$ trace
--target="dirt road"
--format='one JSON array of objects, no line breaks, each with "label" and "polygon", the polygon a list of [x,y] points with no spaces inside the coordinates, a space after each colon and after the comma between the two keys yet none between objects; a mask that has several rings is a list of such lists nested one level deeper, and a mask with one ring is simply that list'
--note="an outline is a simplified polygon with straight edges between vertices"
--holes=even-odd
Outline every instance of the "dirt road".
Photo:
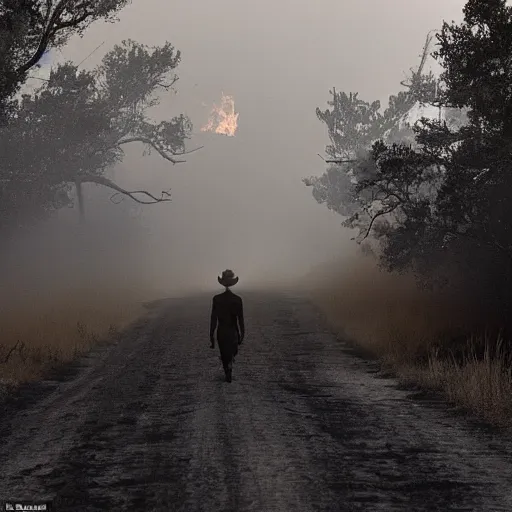
[{"label": "dirt road", "polygon": [[423,401],[398,387],[393,379],[380,378],[373,364],[356,357],[329,333],[318,314],[304,299],[257,293],[244,295],[248,335],[235,364],[233,383],[225,383],[217,351],[210,351],[207,337],[209,297],[164,301],[113,346],[100,348],[84,359],[75,375],[32,388],[30,401],[25,394],[23,406],[6,405],[0,421],[0,499],[53,499],[58,511],[264,511],[446,511],[451,510],[512,511],[512,453],[507,439],[454,414],[447,405]]}]

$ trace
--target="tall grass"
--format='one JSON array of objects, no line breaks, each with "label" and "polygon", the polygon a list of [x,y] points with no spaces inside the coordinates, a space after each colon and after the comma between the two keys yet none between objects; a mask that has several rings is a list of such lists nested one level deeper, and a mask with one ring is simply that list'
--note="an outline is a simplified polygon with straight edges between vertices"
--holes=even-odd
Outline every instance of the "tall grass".
[{"label": "tall grass", "polygon": [[4,300],[0,312],[0,382],[4,389],[29,381],[40,379],[51,368],[62,363],[70,361],[87,351],[100,340],[111,338],[121,329],[142,314],[144,296],[137,291],[127,290],[83,290],[75,289],[75,291],[50,295],[44,298],[32,295],[16,299],[12,302]]},{"label": "tall grass", "polygon": [[[424,373],[424,385],[444,391],[449,399],[466,407],[473,409],[486,419],[494,423],[502,425],[512,425],[512,368],[509,355],[505,349],[502,337],[495,340],[488,338],[482,340],[470,339],[467,352],[463,355],[462,359],[441,357],[434,350],[429,357],[428,368]],[[476,353],[475,346],[481,346],[482,342],[484,346],[483,356]]]},{"label": "tall grass", "polygon": [[370,259],[362,258],[344,266],[334,265],[308,277],[305,285],[336,331],[344,338],[357,344],[378,358],[402,380],[442,392],[448,399],[469,409],[495,424],[512,425],[512,374],[510,357],[503,339],[487,336],[483,338],[472,335],[481,328],[485,319],[475,311],[469,298],[455,293],[420,290],[412,277],[392,275],[379,271]]}]

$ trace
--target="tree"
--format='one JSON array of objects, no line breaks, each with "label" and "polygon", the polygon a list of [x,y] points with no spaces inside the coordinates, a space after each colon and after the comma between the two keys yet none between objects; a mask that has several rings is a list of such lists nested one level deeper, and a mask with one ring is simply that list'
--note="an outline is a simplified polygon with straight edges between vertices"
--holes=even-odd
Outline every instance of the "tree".
[{"label": "tree", "polygon": [[5,118],[9,111],[10,100],[21,84],[25,82],[29,71],[37,64],[48,49],[64,45],[71,35],[75,33],[82,34],[91,23],[99,19],[114,20],[115,14],[131,0],[3,0],[0,6],[0,114]]},{"label": "tree", "polygon": [[[326,172],[320,177],[309,177],[302,180],[306,185],[312,187],[314,198],[321,204],[325,204],[330,209],[344,216],[351,216],[366,208],[361,202],[362,189],[356,189],[356,184],[368,180],[375,171],[374,167],[368,160],[369,150],[374,142],[383,139],[389,142],[398,141],[408,137],[413,138],[412,128],[405,122],[405,117],[416,103],[424,104],[434,100],[436,93],[436,81],[432,73],[425,74],[424,70],[433,36],[428,33],[419,65],[416,70],[411,70],[411,80],[402,82],[405,89],[396,95],[390,96],[387,108],[382,112],[379,100],[370,103],[360,99],[357,93],[340,93],[334,89],[330,92],[332,99],[327,104],[333,108],[324,111],[317,109],[317,116],[321,122],[326,123],[331,144],[327,146],[326,152],[330,159],[326,162],[331,164]],[[351,220],[360,220],[360,213]],[[372,200],[370,195],[364,201]]]},{"label": "tree", "polygon": [[[464,20],[460,25],[445,23],[437,37],[439,46],[434,55],[443,68],[440,80],[439,104],[445,107],[467,111],[467,124],[450,128],[447,123],[436,120],[421,120],[415,130],[417,144],[416,158],[432,163],[437,170],[436,193],[430,195],[430,211],[417,219],[422,236],[405,235],[399,228],[389,232],[383,256],[391,268],[422,266],[438,270],[443,254],[449,254],[451,259],[455,259],[467,282],[477,282],[479,287],[495,290],[499,303],[508,313],[512,297],[510,289],[512,282],[512,181],[510,172],[512,160],[512,8],[507,6],[505,1],[491,0],[481,1],[469,0],[464,9]],[[412,168],[404,158],[399,162],[408,173]],[[424,180],[425,185],[433,182],[430,176]],[[403,258],[397,258],[400,252],[402,248]]]},{"label": "tree", "polygon": [[0,198],[3,220],[19,224],[23,220],[32,220],[71,202],[71,186],[75,188],[82,217],[84,211],[82,187],[86,183],[92,183],[112,189],[116,195],[128,196],[140,203],[155,203],[170,200],[170,194],[164,191],[159,198],[147,191],[129,191],[120,187],[106,176],[107,170],[123,159],[125,145],[140,143],[174,164],[185,161],[180,158],[186,154],[185,141],[189,138],[192,127],[190,121],[183,115],[158,122],[152,121],[149,116],[150,110],[158,104],[158,92],[171,90],[177,79],[174,71],[180,61],[180,53],[168,42],[163,47],[151,48],[132,41],[125,41],[107,54],[99,67],[91,71],[79,71],[73,63],[62,64],[52,71],[48,82],[33,95],[24,95],[14,119],[0,131],[2,159]]},{"label": "tree", "polygon": [[445,23],[437,36],[437,47],[433,55],[443,69],[435,96],[428,101],[444,110],[444,119],[420,119],[413,128],[414,140],[411,145],[383,139],[374,142],[368,156],[354,163],[341,165],[345,172],[351,173],[353,213],[345,225],[360,228],[360,239],[371,237],[380,244],[380,262],[390,271],[413,270],[423,279],[461,280],[468,289],[485,298],[488,308],[499,312],[502,325],[510,324],[512,305],[512,102],[512,8],[503,0],[469,0],[464,8],[464,19],[461,24]]},{"label": "tree", "polygon": [[[469,280],[475,278],[477,267],[487,289],[492,289],[507,322],[509,322],[512,302],[512,180],[511,172],[512,156],[512,7],[506,5],[506,0],[469,0],[464,7],[464,21],[460,24],[444,24],[438,39],[438,49],[434,55],[443,66],[441,102],[448,106],[467,109],[468,124],[449,134],[456,142],[443,157],[446,175],[437,203],[442,230],[449,234],[454,252],[461,244],[469,248],[463,257]],[[427,149],[441,128],[425,126],[418,134],[419,139]]]}]

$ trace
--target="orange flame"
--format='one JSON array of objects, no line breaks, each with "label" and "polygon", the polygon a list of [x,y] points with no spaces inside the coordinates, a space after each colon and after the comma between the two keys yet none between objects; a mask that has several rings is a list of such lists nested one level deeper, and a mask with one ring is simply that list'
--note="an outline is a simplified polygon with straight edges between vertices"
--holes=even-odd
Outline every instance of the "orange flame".
[{"label": "orange flame", "polygon": [[206,132],[212,132],[229,136],[234,136],[237,130],[239,113],[235,113],[234,97],[222,94],[221,102],[220,106],[214,104],[207,124],[201,128],[201,131]]}]

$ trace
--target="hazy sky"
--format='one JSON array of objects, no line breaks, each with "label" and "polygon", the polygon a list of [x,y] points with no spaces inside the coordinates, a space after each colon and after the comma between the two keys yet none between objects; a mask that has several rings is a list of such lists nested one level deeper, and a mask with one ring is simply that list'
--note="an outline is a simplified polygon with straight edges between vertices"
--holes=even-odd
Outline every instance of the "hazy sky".
[{"label": "hazy sky", "polygon": [[92,67],[112,45],[129,38],[154,46],[170,40],[182,53],[177,95],[163,101],[160,112],[163,117],[183,112],[190,116],[198,132],[209,112],[202,104],[218,101],[222,92],[234,96],[239,117],[239,134],[233,138],[199,134],[189,145],[207,144],[201,152],[189,156],[187,163],[173,168],[155,156],[142,158],[135,151],[114,174],[125,186],[146,186],[156,192],[172,185],[174,202],[143,210],[142,221],[152,235],[145,240],[146,261],[155,278],[170,283],[174,280],[206,283],[215,280],[215,273],[229,266],[241,275],[241,283],[302,270],[350,250],[349,235],[340,228],[341,219],[315,203],[310,190],[301,183],[302,177],[323,172],[323,164],[316,153],[323,153],[328,140],[324,127],[316,118],[315,107],[325,108],[331,86],[344,91],[358,91],[363,99],[385,99],[396,91],[409,68],[417,65],[427,31],[440,27],[443,20],[460,20],[463,0],[136,0],[121,15],[121,21],[115,25],[99,23],[90,28],[83,39],[77,38],[61,51],[61,57],[80,61],[102,42],[106,42],[85,64]]}]

